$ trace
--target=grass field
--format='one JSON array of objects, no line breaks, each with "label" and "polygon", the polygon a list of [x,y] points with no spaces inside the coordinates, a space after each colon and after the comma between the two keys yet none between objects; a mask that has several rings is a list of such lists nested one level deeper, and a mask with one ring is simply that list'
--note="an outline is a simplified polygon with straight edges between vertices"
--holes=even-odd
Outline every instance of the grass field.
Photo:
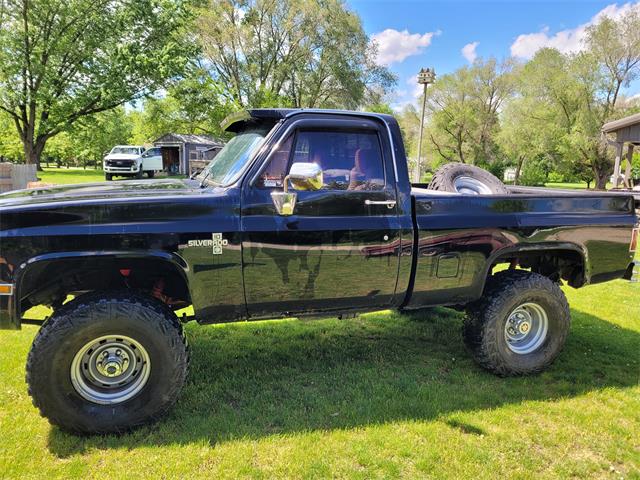
[{"label": "grass field", "polygon": [[72,168],[68,169],[64,168],[44,168],[42,172],[38,172],[38,176],[44,183],[65,184],[72,184],[96,182],[100,182],[105,180],[104,174],[102,170]]},{"label": "grass field", "polygon": [[537,376],[521,378],[498,378],[477,368],[465,351],[460,337],[461,315],[441,308],[409,316],[382,311],[347,321],[328,319],[310,321],[284,320],[201,327],[191,323],[185,328],[193,351],[190,379],[174,411],[162,422],[122,436],[78,437],[63,433],[38,416],[28,397],[24,380],[25,357],[37,327],[27,326],[20,332],[0,332],[0,478],[425,478],[558,478],[640,478],[640,284],[617,281],[580,290],[567,289],[573,316],[572,332],[562,355],[549,371]]}]

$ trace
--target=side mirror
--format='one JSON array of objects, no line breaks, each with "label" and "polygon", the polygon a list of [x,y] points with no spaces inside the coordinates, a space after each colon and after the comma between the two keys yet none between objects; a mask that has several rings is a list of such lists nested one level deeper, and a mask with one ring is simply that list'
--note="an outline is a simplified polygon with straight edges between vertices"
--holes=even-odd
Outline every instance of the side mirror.
[{"label": "side mirror", "polygon": [[275,191],[271,192],[272,201],[279,215],[287,216],[293,214],[297,197],[297,193],[288,191],[289,180],[295,188],[299,190],[317,190],[321,188],[323,184],[323,172],[319,165],[312,163],[306,163],[300,162],[293,164],[288,175],[284,179],[284,187],[283,191]]},{"label": "side mirror", "polygon": [[299,162],[292,165],[288,176],[285,180],[285,191],[288,178],[296,190],[319,190],[323,185],[323,173],[321,167],[314,163],[307,163]]}]

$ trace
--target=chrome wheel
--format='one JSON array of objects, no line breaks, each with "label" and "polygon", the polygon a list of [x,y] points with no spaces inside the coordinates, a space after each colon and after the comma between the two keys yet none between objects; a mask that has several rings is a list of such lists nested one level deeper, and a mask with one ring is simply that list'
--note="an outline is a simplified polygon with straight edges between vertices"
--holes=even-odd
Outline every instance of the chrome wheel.
[{"label": "chrome wheel", "polygon": [[108,335],[96,339],[84,345],[76,354],[71,365],[71,380],[76,391],[85,399],[98,404],[115,404],[123,402],[133,397],[143,389],[149,377],[151,365],[148,353],[140,343],[129,337],[118,335]]},{"label": "chrome wheel", "polygon": [[514,353],[523,355],[531,353],[538,349],[546,339],[548,330],[548,318],[544,309],[539,305],[535,303],[524,303],[513,310],[509,316],[505,325],[504,334],[508,348]]},{"label": "chrome wheel", "polygon": [[454,187],[457,192],[462,194],[473,195],[486,195],[493,194],[491,190],[487,185],[480,181],[474,178],[467,176],[457,176],[453,181]]}]

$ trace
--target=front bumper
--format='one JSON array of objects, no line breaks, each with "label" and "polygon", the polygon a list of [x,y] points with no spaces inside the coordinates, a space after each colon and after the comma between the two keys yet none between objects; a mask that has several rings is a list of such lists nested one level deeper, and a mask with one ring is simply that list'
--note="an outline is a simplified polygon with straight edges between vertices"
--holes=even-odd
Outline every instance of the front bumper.
[{"label": "front bumper", "polygon": [[108,162],[103,162],[103,169],[105,173],[113,173],[134,174],[140,171],[141,166],[136,163],[129,165],[115,165],[107,161]]}]

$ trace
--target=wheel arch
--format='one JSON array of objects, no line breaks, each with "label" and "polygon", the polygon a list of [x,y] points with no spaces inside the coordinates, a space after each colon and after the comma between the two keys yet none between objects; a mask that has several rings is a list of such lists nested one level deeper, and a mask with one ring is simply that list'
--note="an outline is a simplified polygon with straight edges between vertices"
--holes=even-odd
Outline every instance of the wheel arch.
[{"label": "wheel arch", "polygon": [[102,290],[111,290],[115,288],[129,289],[148,293],[165,302],[170,306],[185,306],[192,302],[187,275],[189,268],[186,262],[178,255],[160,251],[70,251],[38,255],[31,258],[19,266],[15,275],[16,297],[15,307],[16,318],[20,319],[26,310],[36,305],[43,304],[52,305],[65,299],[69,293]]},{"label": "wheel arch", "polygon": [[493,268],[499,264],[506,263],[525,268],[556,280],[563,279],[572,287],[578,288],[589,283],[590,273],[587,250],[576,243],[565,243],[556,243],[528,245],[522,245],[501,249],[495,252],[487,259],[481,285],[480,292],[484,291],[488,280],[491,276]]}]

